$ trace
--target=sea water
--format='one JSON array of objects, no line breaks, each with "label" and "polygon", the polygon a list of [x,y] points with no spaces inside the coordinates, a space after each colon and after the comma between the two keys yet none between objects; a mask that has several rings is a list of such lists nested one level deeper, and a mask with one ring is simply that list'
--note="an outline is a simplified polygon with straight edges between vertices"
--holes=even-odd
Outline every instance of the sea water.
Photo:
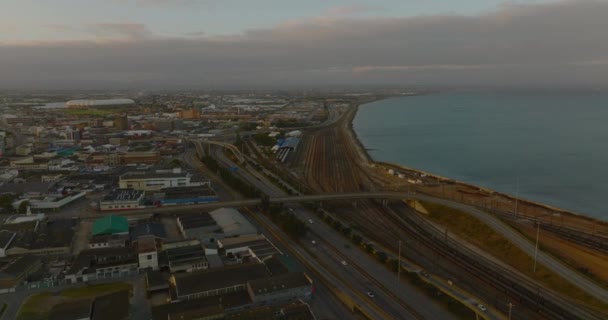
[{"label": "sea water", "polygon": [[354,131],[374,160],[391,162],[507,193],[590,216],[608,220],[608,93],[570,92],[456,92],[393,98],[377,101],[361,106],[353,122]]}]

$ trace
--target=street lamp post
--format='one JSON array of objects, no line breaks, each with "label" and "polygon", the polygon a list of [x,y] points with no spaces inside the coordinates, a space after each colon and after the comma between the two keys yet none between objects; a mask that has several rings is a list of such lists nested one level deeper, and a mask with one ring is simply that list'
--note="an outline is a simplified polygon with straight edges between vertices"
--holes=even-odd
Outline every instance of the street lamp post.
[{"label": "street lamp post", "polygon": [[518,212],[519,192],[519,175],[517,178],[516,188],[515,205],[515,213],[516,219],[518,216]]},{"label": "street lamp post", "polygon": [[534,274],[536,272],[537,260],[538,251],[539,243],[540,224],[540,223],[541,222],[537,221],[537,228],[536,241],[534,259],[534,265],[533,270]]},{"label": "street lamp post", "polygon": [[399,289],[400,282],[401,264],[401,240],[399,240],[398,243],[398,265],[397,276],[398,280],[397,283]]}]

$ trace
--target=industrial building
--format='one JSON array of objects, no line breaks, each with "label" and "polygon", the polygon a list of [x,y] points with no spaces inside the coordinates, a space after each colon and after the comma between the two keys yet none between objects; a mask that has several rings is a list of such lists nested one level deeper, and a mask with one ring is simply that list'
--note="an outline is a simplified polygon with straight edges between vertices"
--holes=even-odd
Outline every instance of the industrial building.
[{"label": "industrial building", "polygon": [[256,264],[242,264],[221,268],[198,271],[190,273],[182,273],[173,275],[170,279],[170,286],[171,300],[174,302],[194,299],[203,297],[220,295],[240,291],[246,291],[248,281],[256,279],[268,277],[268,273],[264,264],[258,263]]},{"label": "industrial building", "polygon": [[289,154],[295,152],[299,144],[300,140],[300,138],[296,137],[289,137],[285,139],[278,145],[278,148],[277,155],[276,159],[281,162],[285,162]]},{"label": "industrial building", "polygon": [[263,303],[267,304],[271,303],[296,299],[306,299],[312,297],[313,287],[313,281],[304,272],[297,272],[293,273],[289,273],[273,277],[268,277],[260,279],[249,280],[247,284],[247,289],[251,298],[254,303]]},{"label": "industrial building", "polygon": [[115,277],[133,275],[138,273],[138,261],[137,256],[132,248],[124,247],[126,248],[108,248],[88,250],[82,251],[74,261],[70,267],[66,274],[66,279],[72,283],[87,282],[91,280]]},{"label": "industrial building", "polygon": [[144,191],[160,191],[165,188],[176,187],[189,187],[209,185],[209,181],[193,181],[193,175],[187,172],[182,172],[180,168],[177,168],[171,172],[141,172],[135,171],[126,173],[120,176],[119,183],[119,187],[124,189],[127,188],[131,188]]},{"label": "industrial building", "polygon": [[127,219],[123,217],[114,215],[109,215],[94,221],[92,233],[93,236],[104,235],[120,235],[129,233],[129,227]]},{"label": "industrial building", "polygon": [[281,253],[279,249],[274,246],[270,241],[268,241],[264,235],[251,235],[247,236],[243,236],[227,238],[218,240],[218,250],[220,254],[228,258],[233,258],[240,262],[249,259],[256,259],[257,262],[261,262],[277,254]]},{"label": "industrial building", "polygon": [[160,189],[160,192],[155,193],[154,196],[162,205],[180,205],[204,203],[215,202],[219,200],[215,191],[207,185],[202,186],[172,187]]},{"label": "industrial building", "polygon": [[173,248],[164,251],[165,257],[166,255],[167,267],[172,274],[179,272],[190,272],[203,269],[207,269],[209,266],[204,249],[200,244],[188,246]]},{"label": "industrial building", "polygon": [[132,188],[127,188],[123,189],[122,188],[118,189],[115,189],[107,195],[102,198],[99,202],[99,207],[100,211],[132,210],[137,209],[146,208],[143,204],[143,200],[145,195],[145,191],[136,190]]},{"label": "industrial building", "polygon": [[210,216],[214,219],[219,227],[220,227],[225,238],[232,237],[251,235],[257,235],[258,231],[256,227],[249,222],[239,211],[233,208],[222,208],[209,212]]},{"label": "industrial building", "polygon": [[199,239],[206,242],[211,242],[219,236],[220,236],[221,229],[209,213],[205,212],[199,212],[201,213],[185,214],[179,215],[177,218],[177,224],[184,238]]}]

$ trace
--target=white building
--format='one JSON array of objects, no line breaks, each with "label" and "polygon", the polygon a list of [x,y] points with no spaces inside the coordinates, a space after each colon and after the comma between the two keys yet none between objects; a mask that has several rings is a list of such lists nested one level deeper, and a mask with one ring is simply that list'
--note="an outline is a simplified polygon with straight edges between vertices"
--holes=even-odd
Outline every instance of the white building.
[{"label": "white building", "polygon": [[158,256],[158,252],[155,237],[151,235],[149,236],[138,237],[136,245],[137,247],[139,270],[144,269],[159,270]]},{"label": "white building", "polygon": [[207,182],[193,182],[191,173],[181,172],[181,168],[177,168],[171,172],[165,172],[161,173],[155,172],[152,173],[148,172],[131,172],[121,175],[119,181],[119,187],[123,189],[130,188],[145,191],[159,191],[164,188],[175,187],[181,187],[202,186],[209,183]]},{"label": "white building", "polygon": [[116,189],[99,201],[99,209],[102,211],[131,210],[145,208],[145,207],[142,203],[145,193],[144,191],[136,190],[130,188],[124,189]]}]

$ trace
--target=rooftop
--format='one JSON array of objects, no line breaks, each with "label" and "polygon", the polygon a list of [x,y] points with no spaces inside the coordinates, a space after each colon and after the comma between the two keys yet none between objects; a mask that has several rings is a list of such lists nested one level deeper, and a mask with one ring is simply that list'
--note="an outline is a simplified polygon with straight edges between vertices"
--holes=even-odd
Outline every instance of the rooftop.
[{"label": "rooftop", "polygon": [[93,225],[93,230],[92,234],[95,236],[96,235],[117,234],[129,232],[127,219],[121,216],[110,215],[96,220]]},{"label": "rooftop", "polygon": [[131,239],[134,240],[140,237],[144,236],[151,235],[158,238],[165,238],[167,237],[164,225],[161,223],[157,223],[150,222],[146,223],[142,223],[137,225],[131,229],[130,234]]},{"label": "rooftop", "polygon": [[169,172],[162,173],[150,172],[145,172],[129,172],[122,175],[120,177],[121,180],[132,179],[152,179],[173,178],[184,178],[190,175],[186,172],[177,173]]},{"label": "rooftop", "polygon": [[297,272],[295,273],[289,273],[272,277],[268,277],[261,279],[256,279],[248,281],[248,286],[250,287],[254,294],[265,294],[277,291],[287,290],[304,286],[310,286],[313,282],[302,272]]},{"label": "rooftop", "polygon": [[137,190],[129,188],[122,189],[118,188],[120,189],[115,189],[109,194],[103,197],[103,201],[131,201],[140,199],[144,195],[144,191]]},{"label": "rooftop", "polygon": [[184,229],[190,229],[208,226],[212,226],[217,225],[216,221],[212,218],[210,214],[206,212],[201,212],[194,214],[187,214],[178,216],[178,220]]},{"label": "rooftop", "polygon": [[188,313],[198,312],[198,316],[204,315],[208,315],[208,312],[217,312],[218,308],[221,310],[237,308],[251,303],[250,297],[246,291],[241,291],[223,295],[200,298],[157,306],[152,308],[152,318],[155,320],[167,320],[171,315],[171,319],[182,319],[174,317]]},{"label": "rooftop", "polygon": [[231,235],[257,234],[257,228],[250,223],[238,210],[231,208],[220,208],[209,213],[212,217],[222,229],[225,234]]},{"label": "rooftop", "polygon": [[174,275],[175,279],[176,293],[180,296],[184,296],[216,289],[230,287],[244,284],[251,280],[267,277],[268,273],[264,264],[242,264],[215,269],[211,269],[189,273]]}]

